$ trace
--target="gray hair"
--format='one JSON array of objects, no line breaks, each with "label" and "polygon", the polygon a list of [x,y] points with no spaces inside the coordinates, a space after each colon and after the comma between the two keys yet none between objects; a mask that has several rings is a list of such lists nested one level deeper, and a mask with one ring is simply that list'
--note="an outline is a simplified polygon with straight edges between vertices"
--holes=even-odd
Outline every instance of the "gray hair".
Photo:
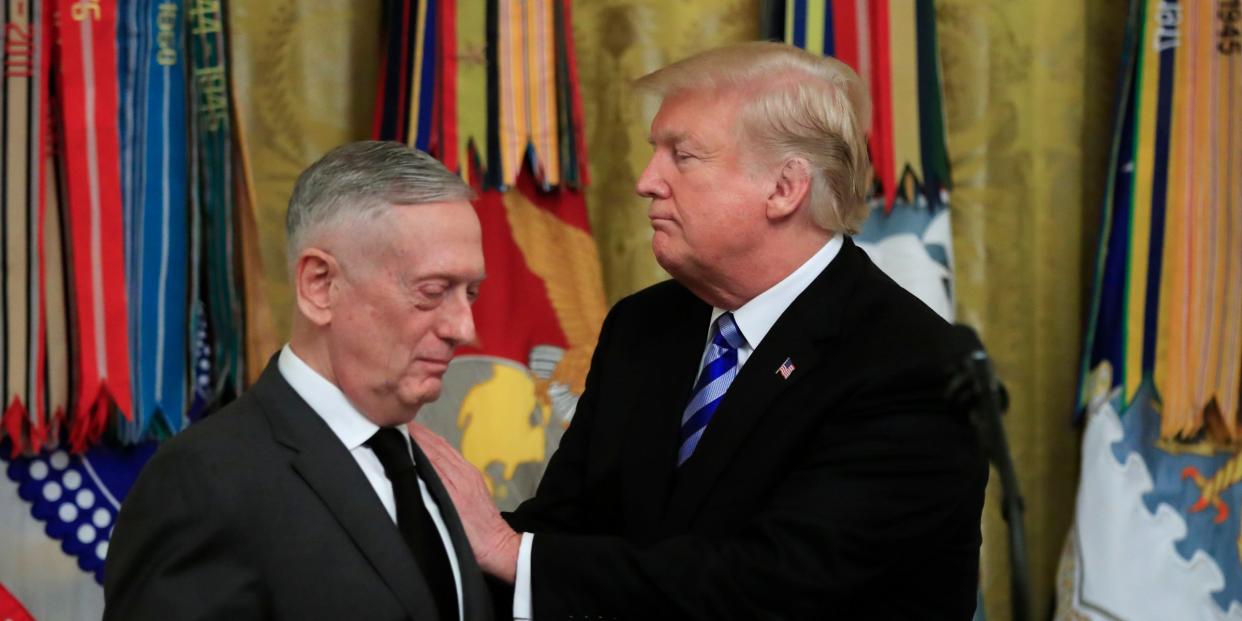
[{"label": "gray hair", "polygon": [[361,141],[346,144],[333,149],[303,171],[295,183],[286,214],[287,256],[291,267],[314,233],[350,221],[364,221],[376,218],[393,205],[413,205],[474,199],[474,193],[469,186],[429,154],[400,143],[388,141]]}]

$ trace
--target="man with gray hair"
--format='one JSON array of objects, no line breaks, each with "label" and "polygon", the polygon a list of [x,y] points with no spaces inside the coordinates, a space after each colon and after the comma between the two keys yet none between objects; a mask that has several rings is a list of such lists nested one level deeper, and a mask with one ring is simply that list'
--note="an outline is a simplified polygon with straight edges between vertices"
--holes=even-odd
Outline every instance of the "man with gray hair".
[{"label": "man with gray hair", "polygon": [[637,182],[638,193],[649,198],[653,254],[673,278],[617,302],[603,325],[583,396],[534,497],[501,519],[478,472],[431,432],[414,424],[414,434],[446,481],[483,571],[512,584],[515,619],[968,619],[974,611],[986,463],[965,415],[946,402],[944,367],[978,345],[960,342],[946,322],[882,273],[849,238],[866,218],[871,176],[864,133],[871,121],[866,89],[852,69],[835,60],[776,43],[750,43],[705,52],[640,78],[638,85],[662,98],[649,135],[654,154]]},{"label": "man with gray hair", "polygon": [[254,386],[233,403],[161,446],[125,500],[112,538],[105,574],[106,619],[429,619],[455,621],[491,619],[490,598],[461,523],[440,480],[404,429],[424,404],[437,398],[453,349],[475,339],[471,307],[484,274],[480,227],[469,187],[427,154],[393,142],[359,142],[336,148],[303,172],[295,186],[287,213],[288,255],[295,301],[289,342],[273,359]]}]

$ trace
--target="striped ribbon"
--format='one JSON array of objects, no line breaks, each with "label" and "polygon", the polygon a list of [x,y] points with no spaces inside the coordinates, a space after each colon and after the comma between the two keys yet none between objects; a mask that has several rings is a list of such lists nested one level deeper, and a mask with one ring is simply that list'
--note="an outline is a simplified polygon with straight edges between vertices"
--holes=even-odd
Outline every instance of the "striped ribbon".
[{"label": "striped ribbon", "polygon": [[[32,63],[39,102],[37,124],[39,135],[36,158],[38,170],[32,174],[37,175],[38,193],[39,250],[38,255],[41,329],[38,340],[38,354],[34,370],[36,381],[35,409],[31,417],[29,450],[39,452],[43,445],[59,441],[61,424],[67,413],[71,391],[70,385],[69,334],[65,275],[65,248],[62,222],[65,215],[61,204],[57,179],[57,140],[53,130],[53,112],[59,104],[51,98],[53,75],[52,66],[53,50],[56,43],[56,4],[54,0],[32,0],[31,5],[38,27],[32,30],[36,38],[36,61]],[[15,439],[15,449],[21,444]]]},{"label": "striped ribbon", "polygon": [[566,186],[577,189],[585,187],[589,183],[583,122],[582,100],[579,91],[579,80],[572,28],[572,15],[571,0],[554,1],[554,28],[556,40],[557,112],[559,128],[559,149],[562,172]]},{"label": "striped ribbon", "polygon": [[460,163],[461,152],[458,134],[458,107],[457,90],[458,72],[457,27],[457,3],[451,0],[442,3],[440,11],[438,42],[439,42],[437,70],[438,79],[437,100],[438,111],[436,123],[438,140],[432,152],[437,155],[448,169],[452,171],[462,170]]},{"label": "striped ribbon", "polygon": [[1242,173],[1242,123],[1236,111],[1242,108],[1242,41],[1237,34],[1241,16],[1205,3],[1139,0],[1135,12],[1129,64],[1123,72],[1125,83],[1120,99],[1092,309],[1082,372],[1081,407],[1094,388],[1090,372],[1105,362],[1128,403],[1144,381],[1153,380],[1162,400],[1162,437],[1194,438],[1203,428],[1210,413],[1220,418],[1225,438],[1238,438],[1239,390],[1242,379]]},{"label": "striped ribbon", "polygon": [[[460,142],[458,128],[459,102],[457,96],[457,42],[459,37],[469,37],[457,27],[458,8],[455,2],[442,0],[415,2],[408,0],[386,0],[383,7],[382,46],[384,53],[380,61],[380,77],[372,133],[375,139],[404,141],[438,157],[452,170],[460,170],[459,153],[464,153],[465,146]],[[483,14],[477,5],[468,4],[466,19],[472,19]],[[483,118],[477,114],[470,119]]]},{"label": "striped ribbon", "polygon": [[5,267],[1,294],[5,299],[0,314],[5,333],[0,339],[5,397],[0,416],[14,441],[14,450],[20,450],[28,441],[37,450],[47,435],[44,383],[46,379],[39,371],[39,360],[45,355],[44,300],[42,293],[42,246],[41,241],[47,121],[48,65],[52,40],[47,22],[52,10],[41,2],[6,2],[4,83],[0,96],[5,112],[3,155],[5,174],[1,244]]},{"label": "striped ribbon", "polygon": [[499,56],[500,104],[501,181],[504,186],[513,186],[524,157],[529,157],[536,176],[548,184],[559,184],[560,166],[557,145],[558,141],[555,63],[554,59],[556,46],[552,6],[552,0],[501,0],[498,5],[498,52]]},{"label": "striped ribbon", "polygon": [[949,171],[932,0],[784,0],[784,41],[799,47],[838,58],[856,70],[867,85],[872,96],[873,110],[869,141],[878,194],[883,197],[885,207],[891,210],[897,198],[910,203],[944,204],[949,181]]},{"label": "striped ribbon", "polygon": [[556,159],[559,159],[563,183],[571,187],[581,187],[581,180],[578,174],[578,163],[576,159],[576,141],[579,128],[574,127],[573,101],[576,82],[570,80],[569,64],[573,56],[569,47],[573,44],[565,38],[566,13],[569,9],[568,4],[557,0],[552,0],[553,21],[552,32],[554,47],[553,62],[554,80],[553,91],[555,95],[556,111],[556,125],[559,129],[556,138]]},{"label": "striped ribbon", "polygon": [[488,188],[512,187],[525,160],[544,189],[562,183],[578,189],[587,183],[585,144],[568,0],[490,0],[465,4],[448,0],[385,0],[379,85],[372,134],[377,139],[400,139],[439,158],[450,168],[467,177],[475,170],[482,170]]},{"label": "striped ribbon", "polygon": [[135,418],[118,432],[123,440],[133,443],[148,437],[154,422],[156,438],[165,436],[184,428],[187,404],[188,322],[187,156],[185,54],[183,42],[184,6],[182,0],[168,0],[158,3],[133,3],[121,14],[122,84],[122,180],[126,206],[131,332],[134,362]]},{"label": "striped ribbon", "polygon": [[190,0],[188,8],[190,20],[189,46],[193,78],[190,82],[192,107],[194,117],[193,132],[196,179],[194,191],[201,216],[201,239],[204,265],[202,291],[209,328],[213,378],[209,402],[222,403],[239,394],[243,375],[241,305],[236,284],[231,116],[225,28],[225,4],[216,0]]},{"label": "striped ribbon", "polygon": [[525,75],[526,67],[525,38],[526,32],[522,25],[522,0],[498,0],[496,17],[497,31],[497,72],[500,116],[497,120],[500,153],[498,160],[497,183],[502,186],[511,186],[517,175],[529,137]]},{"label": "striped ribbon", "polygon": [[415,16],[412,67],[410,86],[406,142],[426,152],[431,138],[432,118],[434,103],[435,68],[437,28],[436,23],[438,2],[434,0],[424,0],[417,4]]},{"label": "striped ribbon", "polygon": [[500,3],[504,0],[486,0],[487,4],[485,20],[486,52],[486,86],[487,90],[486,105],[487,130],[485,142],[487,159],[481,160],[485,167],[483,178],[483,188],[503,189],[501,134],[500,118],[502,111],[500,73],[499,69],[500,57],[499,43],[500,21]]},{"label": "striped ribbon", "polygon": [[[39,401],[47,426],[36,424],[32,432],[31,450],[38,452],[41,442],[59,438],[60,424],[67,414],[71,392],[70,371],[68,304],[66,297],[66,265],[63,227],[64,207],[61,203],[56,175],[56,154],[51,134],[51,114],[45,114],[43,126],[46,138],[43,158],[42,193],[44,200],[40,215],[42,236],[41,257],[42,273],[41,286],[45,320],[37,369],[39,390]],[[50,52],[53,29],[51,7],[54,3],[41,1],[44,11],[46,27],[44,31]],[[51,102],[46,99],[43,106],[45,113],[52,108]]]},{"label": "striped ribbon", "polygon": [[[252,213],[235,221],[234,199],[250,197],[242,147],[234,138],[227,76],[223,6],[214,0],[175,0],[123,3],[95,0],[5,0],[5,80],[0,90],[4,119],[0,143],[5,182],[0,195],[0,255],[6,266],[0,277],[0,383],[4,388],[0,426],[16,451],[38,451],[59,441],[64,420],[70,449],[81,453],[112,424],[120,441],[134,443],[171,434],[240,391],[244,369],[242,332],[253,328],[255,343],[272,340],[261,308],[242,321],[234,237],[238,227],[250,226],[246,276],[259,277]],[[193,31],[194,89],[189,92],[184,61],[187,20]]]},{"label": "striped ribbon", "polygon": [[408,95],[410,36],[410,16],[413,6],[412,0],[385,0],[382,7],[381,50],[378,85],[372,133],[373,138],[388,140],[405,135],[406,107],[405,99]]},{"label": "striped ribbon", "polygon": [[128,418],[132,414],[123,245],[123,217],[120,190],[116,40],[117,6],[115,0],[59,0],[61,104],[63,123],[65,182],[68,193],[68,229],[73,250],[70,254],[77,362],[76,411],[70,425],[70,444],[79,451],[99,437],[105,427],[109,408],[115,406]]},{"label": "striped ribbon", "polygon": [[25,3],[9,5],[6,1],[5,46],[5,67],[3,87],[4,117],[3,142],[4,187],[3,242],[5,248],[4,295],[4,417],[24,420],[31,392],[28,385],[29,355],[34,339],[30,332],[31,322],[30,303],[37,298],[31,295],[32,274],[38,268],[29,261],[32,248],[30,232],[34,223],[31,217],[30,156],[30,133],[32,54],[31,16]]}]

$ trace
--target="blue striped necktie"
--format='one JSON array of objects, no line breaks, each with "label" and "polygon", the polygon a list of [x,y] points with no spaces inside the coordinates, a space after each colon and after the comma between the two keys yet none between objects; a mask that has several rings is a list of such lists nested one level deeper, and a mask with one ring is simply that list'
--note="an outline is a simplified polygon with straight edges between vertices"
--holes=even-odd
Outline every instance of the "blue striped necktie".
[{"label": "blue striped necktie", "polygon": [[726,312],[720,316],[714,324],[712,341],[709,345],[704,365],[695,385],[692,398],[683,412],[678,459],[679,466],[685,462],[694,451],[712,417],[737,373],[739,368],[738,349],[746,342],[735,322],[731,313]]}]

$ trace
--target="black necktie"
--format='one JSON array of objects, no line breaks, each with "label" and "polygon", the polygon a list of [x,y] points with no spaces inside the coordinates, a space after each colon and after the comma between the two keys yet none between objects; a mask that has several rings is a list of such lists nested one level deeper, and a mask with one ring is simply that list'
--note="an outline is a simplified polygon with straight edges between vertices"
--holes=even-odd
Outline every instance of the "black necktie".
[{"label": "black necktie", "polygon": [[419,485],[417,469],[401,431],[390,428],[381,428],[366,443],[379,459],[393,487],[398,527],[426,579],[433,594],[442,621],[458,621],[456,586],[444,544],[423,501]]}]

